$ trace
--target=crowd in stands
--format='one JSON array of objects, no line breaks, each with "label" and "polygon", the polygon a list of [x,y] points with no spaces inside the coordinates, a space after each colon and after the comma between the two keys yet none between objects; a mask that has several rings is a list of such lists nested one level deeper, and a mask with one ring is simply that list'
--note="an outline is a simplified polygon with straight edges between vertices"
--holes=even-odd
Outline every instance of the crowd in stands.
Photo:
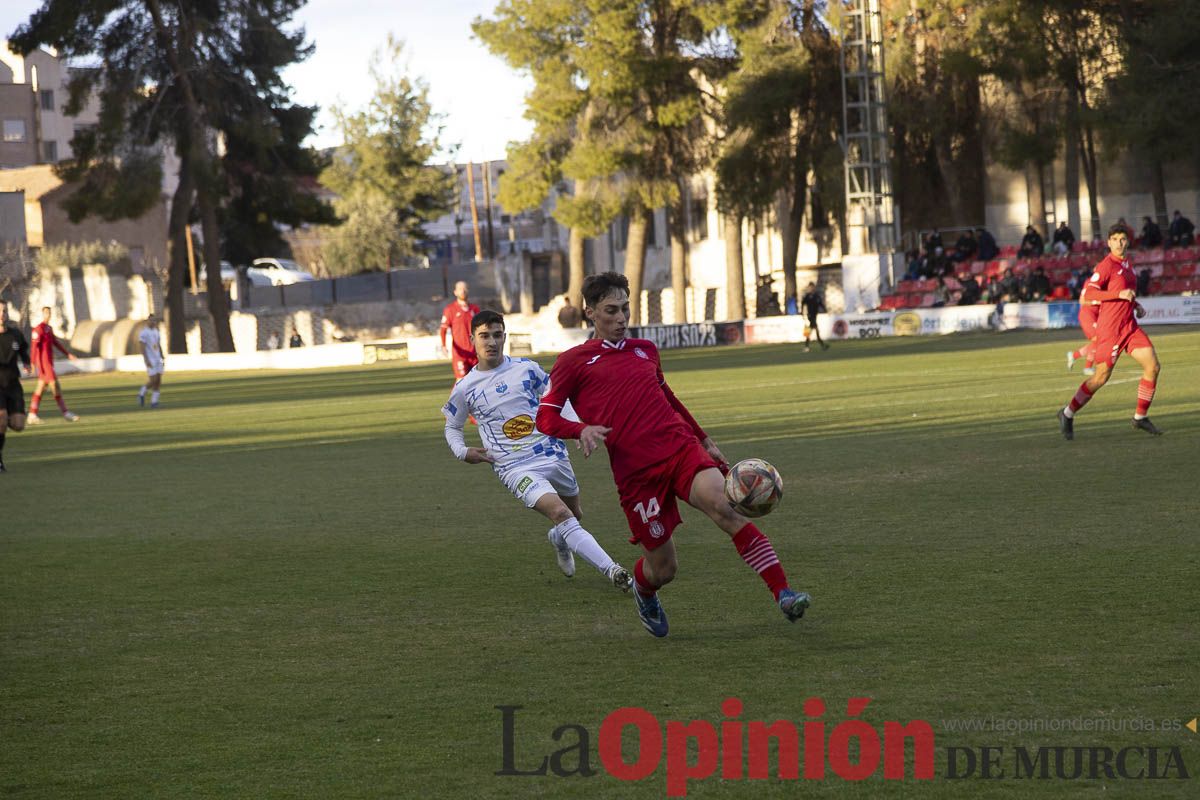
[{"label": "crowd in stands", "polygon": [[[879,308],[886,309],[1077,299],[1090,273],[1107,250],[1105,242],[1079,242],[1065,221],[1059,223],[1048,248],[1038,230],[1029,225],[1019,246],[998,247],[994,236],[983,228],[963,231],[950,251],[946,249],[940,231],[935,229],[923,237],[921,249],[906,253],[907,269],[894,294],[884,297]],[[1138,295],[1171,294],[1200,290],[1200,249],[1195,246],[1195,225],[1176,209],[1165,238],[1159,226],[1147,216],[1138,237],[1122,217],[1117,223],[1125,226],[1135,249],[1129,254],[1138,273]]]}]

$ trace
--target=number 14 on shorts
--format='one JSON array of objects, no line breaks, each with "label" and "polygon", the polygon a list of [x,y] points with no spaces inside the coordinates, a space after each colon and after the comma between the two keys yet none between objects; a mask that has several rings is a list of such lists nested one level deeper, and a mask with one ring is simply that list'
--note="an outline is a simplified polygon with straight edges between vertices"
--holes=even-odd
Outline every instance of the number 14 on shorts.
[{"label": "number 14 on shorts", "polygon": [[658,516],[660,512],[660,507],[657,498],[652,497],[645,503],[640,502],[633,507],[633,510],[639,514],[643,523],[648,523],[650,519]]}]

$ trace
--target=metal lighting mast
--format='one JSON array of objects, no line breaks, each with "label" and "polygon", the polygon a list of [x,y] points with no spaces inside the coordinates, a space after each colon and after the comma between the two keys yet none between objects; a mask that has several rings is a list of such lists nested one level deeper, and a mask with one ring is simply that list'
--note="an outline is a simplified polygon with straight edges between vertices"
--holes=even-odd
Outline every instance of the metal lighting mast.
[{"label": "metal lighting mast", "polygon": [[884,73],[883,36],[880,0],[844,0],[843,11],[841,64],[843,96],[843,118],[847,220],[850,254],[888,253],[894,250],[898,239],[895,227],[894,201],[890,166]]}]

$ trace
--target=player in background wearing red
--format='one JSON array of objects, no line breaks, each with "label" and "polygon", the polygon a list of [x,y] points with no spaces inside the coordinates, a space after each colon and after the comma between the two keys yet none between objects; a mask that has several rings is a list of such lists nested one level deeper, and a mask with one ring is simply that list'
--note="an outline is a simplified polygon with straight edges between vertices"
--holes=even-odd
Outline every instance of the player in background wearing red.
[{"label": "player in background wearing red", "polygon": [[1087,284],[1086,295],[1089,300],[1101,302],[1097,334],[1095,374],[1081,385],[1068,405],[1058,412],[1061,434],[1068,440],[1073,439],[1073,421],[1075,415],[1109,379],[1112,370],[1121,353],[1126,351],[1144,370],[1139,384],[1136,409],[1132,422],[1133,427],[1160,436],[1160,431],[1147,416],[1155,391],[1160,365],[1151,342],[1134,317],[1145,313],[1136,300],[1136,275],[1125,257],[1129,244],[1128,234],[1120,223],[1109,228],[1108,243],[1110,254],[1098,264]]},{"label": "player in background wearing red", "polygon": [[1082,357],[1086,357],[1085,367],[1082,371],[1085,376],[1094,375],[1095,348],[1100,307],[1101,303],[1087,299],[1087,289],[1086,284],[1080,295],[1078,319],[1081,328],[1088,341],[1081,348],[1067,352],[1067,367],[1068,371],[1072,370],[1075,361]]},{"label": "player in background wearing red", "polygon": [[72,361],[76,361],[77,357],[66,349],[57,338],[50,324],[51,307],[42,307],[42,322],[32,329],[31,338],[32,361],[37,373],[37,383],[33,394],[27,422],[34,425],[43,423],[38,413],[43,392],[48,385],[53,387],[55,401],[67,422],[74,422],[80,418],[68,409],[61,391],[61,386],[54,367],[54,350],[56,349]]},{"label": "player in background wearing red", "polygon": [[445,307],[439,330],[439,334],[442,350],[446,351],[446,335],[449,330],[452,335],[452,347],[449,354],[451,359],[453,372],[456,380],[462,379],[478,362],[470,328],[472,318],[480,312],[480,308],[468,301],[469,291],[468,284],[464,281],[458,281],[454,287],[454,295],[456,299]]},{"label": "player in background wearing red", "polygon": [[[641,622],[654,637],[668,635],[668,621],[656,592],[676,576],[677,558],[672,532],[680,522],[677,497],[703,512],[730,536],[740,556],[766,583],[786,617],[793,622],[801,617],[812,601],[807,593],[792,591],[770,540],[751,522],[733,510],[724,493],[724,456],[666,384],[655,344],[647,340],[625,338],[630,316],[627,279],[618,273],[609,272],[587,277],[584,283],[585,315],[595,324],[595,337],[561,354],[551,372],[551,389],[541,400],[536,420],[538,431],[562,439],[579,439],[585,458],[603,443],[607,448],[620,499],[633,535],[629,541],[642,545],[643,554],[634,567],[634,597]],[[581,422],[565,420],[561,411],[569,400]]]}]

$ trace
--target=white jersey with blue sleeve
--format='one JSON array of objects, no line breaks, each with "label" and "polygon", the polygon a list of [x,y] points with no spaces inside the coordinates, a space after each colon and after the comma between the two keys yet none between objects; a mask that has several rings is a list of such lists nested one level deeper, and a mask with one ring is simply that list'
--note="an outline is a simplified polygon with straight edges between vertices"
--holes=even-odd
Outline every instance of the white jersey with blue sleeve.
[{"label": "white jersey with blue sleeve", "polygon": [[531,359],[506,357],[494,370],[479,371],[478,365],[456,384],[442,410],[445,417],[447,439],[458,458],[463,458],[467,449],[460,434],[470,416],[476,420],[484,449],[495,459],[494,468],[502,480],[508,472],[519,468],[523,470],[538,463],[569,462],[566,446],[562,440],[543,434],[536,429],[536,417],[540,399],[549,388],[549,375]]}]

